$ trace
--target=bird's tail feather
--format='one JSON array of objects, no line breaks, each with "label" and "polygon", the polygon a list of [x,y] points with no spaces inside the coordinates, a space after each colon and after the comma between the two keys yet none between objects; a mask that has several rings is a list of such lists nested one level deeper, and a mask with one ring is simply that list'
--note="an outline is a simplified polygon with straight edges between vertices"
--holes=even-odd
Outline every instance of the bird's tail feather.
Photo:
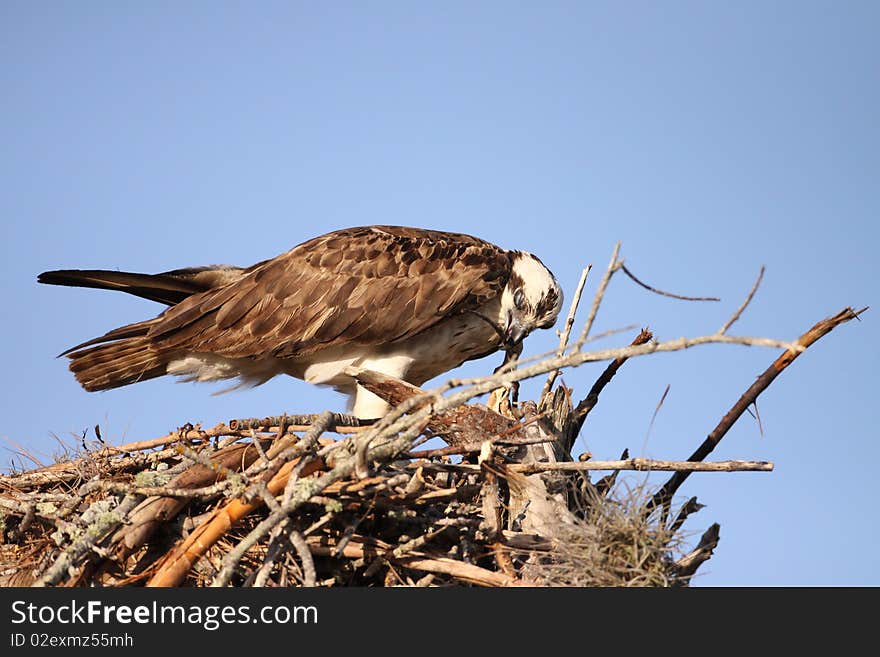
[{"label": "bird's tail feather", "polygon": [[192,295],[222,286],[238,280],[246,273],[245,269],[229,265],[210,265],[210,266],[181,269],[155,274],[105,270],[61,270],[42,272],[38,277],[38,282],[46,284],[122,291],[140,297],[169,305],[177,304]]},{"label": "bird's tail feather", "polygon": [[74,351],[66,355],[70,360],[69,368],[74,374],[78,382],[88,391],[97,391],[111,389],[154,378],[165,374],[170,357],[153,346],[145,335],[126,338],[113,342]]}]

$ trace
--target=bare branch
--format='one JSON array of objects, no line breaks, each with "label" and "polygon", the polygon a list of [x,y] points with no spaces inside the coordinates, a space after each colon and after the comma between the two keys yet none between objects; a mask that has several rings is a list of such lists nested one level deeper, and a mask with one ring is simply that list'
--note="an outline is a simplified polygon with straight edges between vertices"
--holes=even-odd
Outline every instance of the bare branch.
[{"label": "bare branch", "polygon": [[288,536],[298,555],[302,564],[303,576],[303,586],[308,587],[314,587],[316,583],[316,573],[314,561],[312,557],[311,551],[304,537],[297,531],[291,527],[288,527]]},{"label": "bare branch", "polygon": [[[658,460],[645,458],[631,458],[622,460],[545,463],[536,463],[530,464],[514,463],[503,466],[510,471],[525,474],[533,474],[543,472],[574,472],[600,470],[648,471],[705,472],[733,472],[746,471],[769,472],[774,469],[774,463],[763,461],[744,461],[740,460],[708,462]],[[466,464],[423,463],[419,466],[428,469],[440,469],[476,472],[480,470],[478,465]]]},{"label": "bare branch", "polygon": [[[286,432],[306,430],[317,422],[319,418],[323,417],[326,413],[320,414],[300,414],[276,416],[271,416],[264,418],[231,419],[228,424],[229,428],[234,431],[253,429],[271,430],[277,428],[283,424],[287,428]],[[338,433],[349,432],[349,430],[362,429],[369,426],[373,422],[368,420],[362,420],[350,414],[330,413],[331,418],[327,430],[332,430]]]},{"label": "bare branch", "polygon": [[762,265],[757,278],[745,300],[743,302],[735,312],[719,330],[717,334],[726,334],[727,330],[738,320],[746,308],[752,300],[760,285],[766,268]]},{"label": "bare branch", "polygon": [[[58,557],[54,562],[51,567],[46,570],[33,585],[37,587],[44,587],[53,585],[69,577],[72,569],[79,565],[84,558],[95,549],[98,541],[125,519],[128,514],[142,499],[138,496],[128,496],[111,511],[95,513],[90,523],[84,527],[80,528],[80,534]],[[93,505],[99,505],[103,502],[97,502]]]},{"label": "bare branch", "polygon": [[[597,404],[601,393],[627,359],[627,357],[617,357],[608,365],[600,376],[594,383],[585,398],[578,403],[572,415],[572,427],[568,430],[569,442],[573,445],[576,437],[579,433],[587,416]],[[651,332],[646,326],[633,340],[630,346],[637,346],[649,343],[654,338]]]},{"label": "bare branch", "polygon": [[686,296],[672,293],[657,289],[647,284],[640,280],[621,262],[620,267],[626,275],[638,285],[656,294],[676,299],[688,301],[708,301],[717,302],[721,300],[716,297],[704,297]]},{"label": "bare branch", "polygon": [[[477,453],[481,450],[484,441],[473,442],[442,448],[409,452],[403,456],[415,459],[436,457],[441,456]],[[502,438],[492,438],[486,439],[493,444],[505,446],[515,446],[537,444],[549,442],[555,439],[551,436],[542,436],[534,438],[508,439]]]},{"label": "bare branch", "polygon": [[720,525],[713,523],[702,536],[698,546],[691,552],[677,561],[675,565],[678,572],[678,577],[685,581],[689,580],[696,572],[699,567],[712,556],[714,550],[718,545],[720,534]]},{"label": "bare branch", "polygon": [[676,533],[690,515],[697,512],[705,507],[697,501],[697,497],[693,496],[681,507],[676,517],[671,524],[669,530],[672,533]]},{"label": "bare branch", "polygon": [[[764,373],[760,375],[726,414],[688,460],[696,462],[705,459],[714,449],[727,432],[745,411],[772,382],[785,369],[807,348],[838,326],[857,317],[868,308],[855,311],[851,308],[846,308],[835,315],[818,322],[805,333],[788,349],[776,359]],[[660,505],[668,505],[678,489],[686,479],[690,472],[682,471],[673,475],[653,497],[648,507],[650,509]]]},{"label": "bare branch", "polygon": [[[560,338],[559,346],[556,355],[561,357],[566,349],[577,311],[582,293],[584,287],[589,273],[593,265],[590,264],[582,270],[581,275],[573,296]],[[549,374],[538,400],[542,400],[549,392],[561,370],[554,370]]]},{"label": "bare branch", "polygon": [[588,316],[578,340],[574,346],[574,351],[578,351],[586,341],[595,319],[611,278],[614,273],[619,267],[621,263],[618,260],[621,244],[617,242],[613,250],[610,262],[600,281],[591,307]]},{"label": "bare branch", "polygon": [[650,471],[701,472],[721,472],[752,471],[769,472],[774,469],[773,463],[762,461],[726,461],[708,462],[672,461],[641,458],[632,458],[627,460],[609,461],[590,461],[574,463],[570,462],[556,463],[520,464],[508,466],[515,471],[527,474],[542,472],[561,471],[619,470]]}]

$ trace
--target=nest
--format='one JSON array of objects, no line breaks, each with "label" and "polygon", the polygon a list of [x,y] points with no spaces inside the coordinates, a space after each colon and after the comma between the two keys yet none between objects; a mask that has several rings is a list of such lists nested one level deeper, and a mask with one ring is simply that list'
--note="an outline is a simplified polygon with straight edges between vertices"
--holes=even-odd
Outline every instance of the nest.
[{"label": "nest", "polygon": [[[5,586],[30,586],[36,583],[92,586],[167,585],[204,586],[218,579],[235,586],[354,586],[545,585],[609,586],[686,584],[696,569],[682,554],[681,517],[671,518],[660,509],[645,513],[650,498],[644,490],[614,484],[613,474],[591,482],[588,472],[526,475],[511,469],[538,443],[517,444],[523,438],[485,442],[480,455],[472,448],[426,450],[368,465],[368,471],[335,480],[260,533],[295,484],[318,480],[340,458],[353,458],[354,438],[364,431],[331,424],[333,430],[352,432],[313,440],[303,425],[232,429],[246,423],[234,422],[207,430],[187,426],[160,439],[118,448],[101,447],[51,467],[4,477],[0,578]],[[467,410],[489,415],[488,409],[470,405]],[[464,452],[460,460],[447,453]]]}]

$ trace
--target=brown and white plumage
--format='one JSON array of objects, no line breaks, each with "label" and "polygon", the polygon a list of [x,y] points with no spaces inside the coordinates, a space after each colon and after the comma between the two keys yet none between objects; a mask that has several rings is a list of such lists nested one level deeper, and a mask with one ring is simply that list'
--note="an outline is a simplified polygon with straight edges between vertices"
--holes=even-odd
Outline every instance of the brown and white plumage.
[{"label": "brown and white plumage", "polygon": [[313,383],[331,385],[354,396],[353,412],[360,417],[378,417],[386,408],[381,400],[359,387],[344,371],[349,366],[376,370],[418,385],[463,363],[521,341],[533,328],[552,326],[561,307],[562,293],[551,273],[533,254],[506,250],[470,235],[394,226],[372,226],[340,230],[309,240],[278,256],[247,268],[220,266],[177,270],[154,275],[119,272],[65,270],[40,274],[39,282],[121,290],[171,306],[154,319],[124,326],[66,351],[72,372],[87,391],[105,390],[168,374],[205,382],[238,378],[242,384],[257,385],[278,374],[288,374]]}]

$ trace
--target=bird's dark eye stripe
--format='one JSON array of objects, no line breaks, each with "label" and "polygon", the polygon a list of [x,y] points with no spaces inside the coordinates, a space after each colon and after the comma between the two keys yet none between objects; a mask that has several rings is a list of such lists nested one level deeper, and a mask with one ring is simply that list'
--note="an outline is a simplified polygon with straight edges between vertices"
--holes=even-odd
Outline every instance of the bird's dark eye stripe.
[{"label": "bird's dark eye stripe", "polygon": [[544,315],[548,313],[560,303],[560,296],[556,291],[551,289],[541,300],[536,307],[536,314],[540,315]]}]

